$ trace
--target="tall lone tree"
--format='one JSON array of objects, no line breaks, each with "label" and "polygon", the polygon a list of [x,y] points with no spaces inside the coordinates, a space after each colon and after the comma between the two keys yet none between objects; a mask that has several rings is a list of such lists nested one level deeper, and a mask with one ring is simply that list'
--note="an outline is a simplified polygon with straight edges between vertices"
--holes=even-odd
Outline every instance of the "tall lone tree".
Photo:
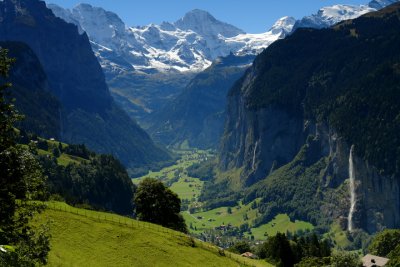
[{"label": "tall lone tree", "polygon": [[135,197],[136,213],[139,219],[145,221],[161,225],[173,229],[184,232],[187,232],[186,226],[183,217],[179,214],[180,210],[181,201],[176,193],[173,192],[160,181],[150,178],[145,178],[139,185]]}]

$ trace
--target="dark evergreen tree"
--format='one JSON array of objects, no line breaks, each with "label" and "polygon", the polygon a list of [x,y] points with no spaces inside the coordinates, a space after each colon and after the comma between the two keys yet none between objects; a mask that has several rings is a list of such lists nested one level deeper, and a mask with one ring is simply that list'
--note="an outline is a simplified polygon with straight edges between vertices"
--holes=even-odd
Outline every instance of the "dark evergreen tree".
[{"label": "dark evergreen tree", "polygon": [[291,241],[285,234],[278,233],[276,236],[271,237],[263,244],[256,249],[256,254],[261,258],[266,258],[273,262],[278,266],[293,266],[294,264],[301,263],[299,266],[305,266],[309,263],[311,267],[318,262],[330,262],[331,248],[328,240],[322,240],[314,233],[307,236],[303,236],[299,238],[295,235]]},{"label": "dark evergreen tree", "polygon": [[[7,244],[14,247],[14,252],[0,253],[0,262],[8,266],[34,266],[39,263],[44,264],[49,250],[49,239],[46,230],[42,231],[36,231],[28,224],[35,211],[41,211],[40,205],[34,204],[30,200],[44,199],[45,195],[45,180],[41,170],[40,166],[35,158],[30,152],[19,147],[17,147],[16,142],[18,135],[18,131],[14,129],[14,125],[21,117],[14,108],[13,104],[6,100],[7,89],[12,85],[8,83],[4,83],[0,88],[0,244]],[[7,55],[8,51],[0,48],[0,75],[6,80],[12,61]]]},{"label": "dark evergreen tree", "polygon": [[281,233],[277,233],[277,235],[269,238],[263,245],[264,247],[264,251],[262,256],[265,256],[269,260],[273,262],[278,266],[286,267],[290,267],[294,265],[295,261],[295,256],[293,252],[288,239],[285,234]]},{"label": "dark evergreen tree", "polygon": [[236,243],[231,247],[230,246],[229,251],[239,254],[245,253],[246,252],[250,252],[251,250],[250,244],[248,242],[244,241],[240,241]]}]

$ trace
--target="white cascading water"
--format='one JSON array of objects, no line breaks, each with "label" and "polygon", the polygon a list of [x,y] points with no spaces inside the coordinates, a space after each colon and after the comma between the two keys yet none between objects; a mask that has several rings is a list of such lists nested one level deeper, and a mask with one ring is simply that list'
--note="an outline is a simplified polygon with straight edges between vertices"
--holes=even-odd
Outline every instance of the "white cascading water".
[{"label": "white cascading water", "polygon": [[350,208],[348,218],[348,230],[349,232],[353,231],[353,214],[355,209],[356,201],[355,182],[355,175],[353,157],[354,145],[353,145],[350,150],[349,161],[349,169],[350,189]]},{"label": "white cascading water", "polygon": [[258,141],[256,141],[253,153],[252,168],[253,172],[255,169],[255,160],[256,152],[258,144]]}]

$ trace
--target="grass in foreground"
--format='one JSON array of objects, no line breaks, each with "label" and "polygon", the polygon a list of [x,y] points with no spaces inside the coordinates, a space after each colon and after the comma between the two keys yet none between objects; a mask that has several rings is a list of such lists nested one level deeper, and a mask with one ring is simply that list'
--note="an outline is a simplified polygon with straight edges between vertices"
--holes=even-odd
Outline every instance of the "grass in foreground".
[{"label": "grass in foreground", "polygon": [[[49,203],[50,208],[35,218],[36,223],[50,222],[51,240],[51,250],[49,256],[49,266],[172,266],[272,266],[265,262],[247,259],[225,252],[226,257],[219,255],[217,247],[196,240],[194,248],[192,239],[180,233],[147,223],[140,222],[116,215],[105,213],[73,208],[63,203]],[[229,258],[234,257],[236,261]]]}]

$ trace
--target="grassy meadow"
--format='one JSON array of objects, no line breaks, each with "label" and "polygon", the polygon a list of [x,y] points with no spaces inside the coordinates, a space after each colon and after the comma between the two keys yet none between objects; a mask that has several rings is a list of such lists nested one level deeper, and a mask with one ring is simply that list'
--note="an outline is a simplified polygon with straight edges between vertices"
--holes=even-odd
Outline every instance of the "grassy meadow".
[{"label": "grassy meadow", "polygon": [[175,231],[147,223],[141,222],[124,217],[112,214],[75,208],[59,202],[51,202],[43,213],[35,216],[34,223],[39,224],[46,223],[50,226],[51,240],[51,248],[48,266],[94,266],[98,267],[107,266],[216,266],[273,266],[266,262],[247,259],[227,252],[221,253],[215,246],[192,239],[185,235]]}]

